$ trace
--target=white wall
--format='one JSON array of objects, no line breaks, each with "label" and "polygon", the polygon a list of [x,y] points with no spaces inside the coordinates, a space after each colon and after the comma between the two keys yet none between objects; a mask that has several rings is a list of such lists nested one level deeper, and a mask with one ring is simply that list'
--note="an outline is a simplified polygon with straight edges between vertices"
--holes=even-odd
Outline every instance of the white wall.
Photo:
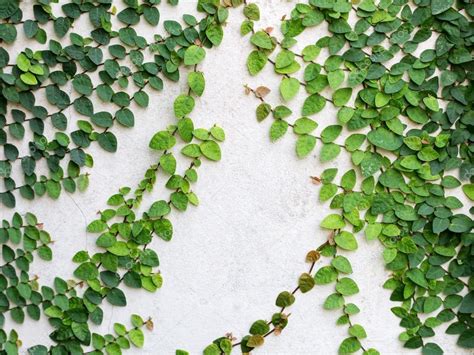
[{"label": "white wall", "polygon": [[[280,291],[294,289],[299,275],[308,269],[304,260],[306,252],[325,241],[327,233],[319,228],[319,223],[330,209],[318,202],[318,187],[311,183],[309,176],[319,174],[328,166],[339,166],[342,172],[351,165],[343,152],[337,161],[321,165],[316,151],[304,160],[297,159],[294,150],[295,139],[290,133],[278,143],[270,144],[268,136],[270,120],[258,124],[253,113],[258,103],[253,97],[244,95],[243,85],[277,87],[278,79],[269,67],[257,79],[248,76],[245,65],[246,57],[251,49],[247,38],[240,38],[239,29],[242,20],[241,9],[232,10],[223,41],[219,48],[209,51],[202,68],[206,78],[206,91],[192,115],[200,127],[209,127],[216,122],[226,130],[227,139],[223,146],[223,160],[218,163],[205,162],[199,170],[199,180],[194,189],[202,204],[183,213],[173,212],[175,235],[171,243],[155,240],[152,246],[159,253],[164,284],[154,295],[142,290],[127,292],[129,304],[125,309],[107,306],[101,332],[113,331],[113,323],[119,321],[128,324],[129,314],[136,313],[154,318],[155,326],[154,332],[147,332],[144,350],[127,352],[137,354],[172,354],[178,347],[197,354],[212,340],[231,331],[237,338],[245,335],[254,319],[268,319],[277,309],[273,302]],[[123,185],[134,186],[158,155],[146,147],[152,134],[172,122],[172,100],[185,86],[184,82],[178,85],[167,83],[164,92],[151,97],[149,109],[136,109],[136,127],[132,129],[113,128],[119,139],[119,151],[111,155],[94,146],[91,151],[96,163],[90,177],[90,187],[85,193],[63,194],[56,202],[44,197],[31,203],[19,199],[17,209],[20,213],[33,211],[55,239],[53,263],[36,262],[34,267],[42,282],[49,284],[58,273],[65,278],[71,276],[74,266],[70,260],[80,247],[93,251],[96,236],[86,234],[85,225],[96,217],[96,211],[105,208],[107,198]],[[380,245],[375,241],[369,244],[361,235],[359,250],[349,254],[361,292],[349,299],[362,309],[353,320],[366,328],[369,337],[362,342],[367,347],[374,347],[386,354],[408,353],[397,339],[401,329],[389,309],[397,304],[389,302],[389,292],[381,287],[389,274],[383,267]],[[333,290],[333,285],[315,288],[305,295],[298,294],[296,304],[292,306],[289,325],[280,336],[268,336],[265,346],[255,354],[335,354],[340,343],[347,335],[347,328],[334,325],[341,313],[321,309],[323,301]],[[29,320],[20,328],[25,347],[41,342],[47,344],[50,328],[44,319],[37,323]],[[294,6],[288,2],[267,2],[261,6],[264,10],[262,26],[278,26],[280,18]],[[161,21],[177,17],[184,9],[193,10],[196,4],[187,2],[174,9],[166,5],[160,5]],[[455,337],[445,335],[440,326],[435,340],[442,344],[447,354],[463,353],[455,344]],[[315,118],[320,122],[320,129],[336,121],[334,108],[329,106]],[[167,198],[164,189],[158,189],[142,204],[146,207],[152,199]],[[316,41],[324,32],[324,27],[306,35],[306,39]],[[10,218],[12,211],[1,208],[0,218]],[[269,102],[277,102],[278,92],[269,94]],[[25,44],[18,41],[12,51],[19,50]],[[144,29],[149,39],[150,29],[144,25]],[[75,114],[72,108],[68,113],[72,119]]]}]

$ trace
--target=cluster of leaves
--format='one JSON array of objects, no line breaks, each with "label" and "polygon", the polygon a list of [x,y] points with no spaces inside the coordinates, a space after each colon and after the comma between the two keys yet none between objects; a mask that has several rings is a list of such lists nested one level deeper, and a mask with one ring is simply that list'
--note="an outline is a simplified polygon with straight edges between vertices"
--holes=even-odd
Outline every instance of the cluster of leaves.
[{"label": "cluster of leaves", "polygon": [[[42,313],[46,316],[55,330],[51,335],[51,339],[58,343],[65,342],[66,338],[75,337],[75,342],[69,342],[67,346],[59,345],[48,348],[42,345],[37,345],[29,349],[29,354],[67,354],[82,351],[81,344],[89,344],[91,340],[96,354],[103,354],[100,350],[105,349],[108,354],[121,354],[120,349],[130,349],[130,343],[137,347],[143,347],[144,335],[140,328],[144,325],[152,326],[151,319],[145,322],[137,315],[132,316],[133,329],[128,330],[121,324],[115,324],[116,336],[91,333],[87,325],[89,319],[96,324],[100,324],[103,318],[101,309],[86,301],[74,291],[74,285],[58,277],[54,278],[54,288],[39,284],[37,276],[31,275],[30,266],[33,262],[36,255],[44,261],[52,261],[52,251],[49,246],[52,242],[49,234],[43,230],[42,224],[38,222],[35,215],[28,213],[23,218],[15,212],[11,222],[4,220],[0,229],[0,236],[2,247],[2,260],[0,280],[0,350],[7,355],[17,354],[22,343],[14,329],[10,330],[8,336],[5,330],[5,322],[7,314],[14,323],[24,323],[26,315],[33,320],[39,320]],[[60,319],[64,320],[67,325],[61,324]]]},{"label": "cluster of leaves", "polygon": [[[265,101],[267,87],[246,88],[262,101],[256,110],[259,122],[272,115],[270,137],[273,142],[284,136],[290,126],[297,137],[296,152],[299,158],[310,155],[321,141],[320,162],[330,162],[346,150],[355,168],[344,172],[337,184],[338,169],[328,168],[313,180],[321,184],[320,199],[338,212],[326,216],[320,225],[330,233],[322,245],[308,253],[309,271],[300,275],[295,290],[281,292],[274,303],[280,309],[269,320],[257,320],[239,343],[231,336],[218,338],[203,351],[207,355],[228,354],[238,345],[245,354],[262,345],[269,334],[279,334],[289,322],[285,310],[295,302],[297,292],[307,293],[320,284],[335,283],[335,292],[324,301],[325,309],[343,309],[337,323],[349,325],[349,335],[340,345],[341,354],[363,350],[365,354],[377,354],[376,349],[365,349],[361,341],[367,336],[362,325],[352,323],[351,318],[360,309],[345,299],[358,292],[349,259],[338,252],[358,249],[357,233],[364,231],[368,240],[378,239],[384,247],[383,258],[392,274],[383,287],[392,290],[391,300],[401,303],[391,311],[401,319],[400,325],[407,329],[399,336],[407,348],[423,348],[424,354],[442,354],[441,346],[424,339],[434,336],[436,326],[448,321],[448,333],[457,335],[460,347],[474,347],[472,254],[473,250],[472,218],[452,211],[462,207],[461,201],[445,192],[460,187],[473,200],[474,172],[472,141],[472,30],[468,22],[474,11],[472,4],[451,1],[419,0],[413,8],[406,0],[380,1],[365,0],[355,6],[349,1],[310,0],[308,4],[297,4],[288,19],[282,20],[280,41],[268,30],[253,30],[261,14],[256,4],[246,4],[241,31],[254,46],[246,65],[253,76],[270,64],[282,78],[279,89],[283,103],[275,106]],[[164,85],[160,75],[178,82],[182,65],[195,67],[187,76],[189,91],[177,97],[173,105],[177,123],[153,135],[149,147],[161,153],[132,194],[127,186],[108,199],[108,207],[88,227],[88,232],[100,234],[95,244],[103,250],[91,256],[85,251],[77,252],[73,261],[79,264],[71,281],[56,278],[54,288],[42,287],[40,293],[36,280],[29,277],[28,266],[34,253],[50,260],[49,237],[40,230],[33,215],[26,215],[27,227],[18,215],[2,229],[2,241],[25,244],[20,250],[4,247],[4,313],[9,310],[14,321],[22,322],[26,313],[36,320],[43,310],[55,330],[49,337],[56,343],[50,348],[38,345],[28,350],[34,354],[83,352],[83,346],[93,346],[93,353],[121,354],[122,349],[143,345],[141,326],[152,324],[133,315],[131,330],[116,324],[115,336],[91,334],[88,323],[100,324],[104,315],[100,306],[104,297],[111,305],[124,306],[128,303],[122,285],[154,291],[162,285],[158,255],[148,247],[154,236],[169,242],[174,230],[169,215],[173,208],[182,211],[200,202],[191,187],[203,158],[217,162],[221,157],[219,144],[225,137],[222,128],[197,129],[189,116],[205,87],[204,75],[195,69],[207,54],[204,48],[220,44],[228,11],[215,1],[200,1],[197,8],[206,15],[199,21],[192,15],[184,15],[185,28],[177,21],[165,21],[164,26],[169,35],[148,43],[131,28],[142,18],[155,27],[159,21],[158,2],[125,0],[126,8],[116,15],[124,27],[113,31],[111,21],[116,11],[109,1],[63,4],[64,17],[55,17],[47,0],[34,6],[34,20],[23,20],[17,1],[8,0],[0,5],[1,41],[14,42],[20,24],[26,36],[44,44],[48,40],[41,25],[52,20],[56,36],[63,39],[83,12],[87,14],[94,29],[87,38],[75,33],[69,33],[70,46],[50,38],[47,49],[35,52],[27,48],[11,64],[7,50],[0,49],[1,89],[0,143],[4,146],[6,160],[0,162],[0,174],[4,179],[6,190],[0,193],[1,203],[12,208],[15,204],[14,189],[27,199],[47,193],[55,199],[63,188],[69,191],[87,187],[87,177],[80,169],[94,164],[86,149],[95,140],[105,151],[116,151],[116,138],[109,130],[115,121],[129,128],[135,123],[130,103],[146,108],[149,100],[146,85],[160,91]],[[144,193],[152,190],[160,171],[168,176],[165,186],[172,191],[168,200],[156,200],[140,218],[135,214]],[[304,29],[326,23],[331,34],[305,46],[301,54],[292,50]],[[318,124],[314,117],[329,103],[338,109],[337,124],[327,126],[317,135]],[[17,147],[8,140],[22,141],[27,121],[33,134],[29,155],[20,157]],[[90,120],[77,120],[78,130],[68,134],[64,132],[68,126],[64,110],[71,107]],[[1,334],[3,351],[15,354],[20,344],[16,331]],[[303,92],[307,91],[300,117],[290,124],[293,111],[285,105]],[[107,111],[95,112],[90,96],[95,93],[102,102],[119,106],[114,115]],[[181,154],[190,160],[189,166],[178,175],[176,157],[171,150],[182,140]],[[18,186],[11,176],[13,162],[19,161],[26,184]],[[48,102],[59,110],[53,112],[34,103],[43,89]],[[44,157],[51,175],[36,177],[36,163]],[[416,57],[415,50],[432,36],[436,36],[435,49],[425,49]],[[51,142],[44,135],[44,121],[50,118],[56,133]],[[328,265],[313,271],[321,255],[330,259]],[[72,99],[61,87],[70,83],[77,95]],[[89,73],[103,67],[97,75],[101,83],[95,86]],[[138,89],[132,96],[126,92],[130,79]],[[359,19],[353,26],[347,21],[352,10]],[[145,62],[145,49],[155,54],[153,62]],[[322,50],[330,52],[323,64],[317,61]],[[68,155],[67,177],[59,162]],[[401,59],[389,68],[386,63],[397,55]],[[350,133],[343,143],[338,141],[344,130]],[[459,179],[445,172],[458,168]],[[125,66],[129,59],[137,71]],[[21,271],[18,278],[12,263]],[[442,309],[437,315],[422,316]],[[303,69],[303,81],[296,75]],[[238,6],[238,0],[225,5]],[[331,98],[323,94],[332,89]],[[87,286],[80,294],[76,288]]]},{"label": "cluster of leaves", "polygon": [[[347,297],[359,292],[357,284],[348,275],[353,272],[349,259],[337,253],[355,251],[359,247],[358,236],[363,230],[367,240],[379,240],[384,249],[383,258],[391,275],[383,287],[392,290],[391,300],[401,304],[391,309],[405,331],[399,336],[406,348],[422,348],[423,354],[443,354],[441,346],[428,340],[442,323],[449,323],[446,333],[458,335],[457,344],[465,348],[474,348],[474,283],[473,270],[474,238],[472,217],[454,210],[464,207],[460,200],[448,193],[449,189],[463,190],[468,199],[474,200],[474,144],[473,88],[472,28],[469,24],[474,12],[474,6],[467,2],[421,0],[409,5],[407,0],[382,1],[362,0],[357,6],[348,1],[310,0],[308,4],[298,3],[290,14],[282,19],[280,39],[272,35],[273,28],[255,31],[255,22],[261,19],[257,4],[245,4],[241,34],[249,36],[254,49],[248,56],[247,65],[250,75],[256,75],[269,65],[282,78],[278,89],[282,102],[274,106],[264,99],[272,89],[263,86],[245,89],[262,101],[255,112],[259,123],[271,115],[270,140],[277,141],[291,129],[296,136],[296,153],[299,158],[309,156],[319,143],[323,146],[316,154],[322,163],[333,161],[344,151],[350,156],[354,168],[340,174],[336,168],[329,168],[311,179],[320,186],[320,202],[330,201],[330,208],[339,211],[325,216],[320,227],[330,231],[327,240],[318,248],[307,254],[312,267],[320,255],[330,257],[328,265],[301,275],[294,292],[282,291],[275,304],[283,309],[269,321],[261,320],[254,323],[246,336],[238,342],[230,336],[217,339],[203,351],[207,355],[228,354],[237,345],[245,354],[263,344],[266,336],[280,333],[288,318],[282,311],[294,302],[296,291],[306,292],[321,284],[335,283],[335,292],[325,299],[324,309],[342,309],[343,314],[336,323],[349,325],[349,336],[340,343],[339,353],[352,353],[362,350],[366,354],[377,354],[376,349],[365,349],[360,341],[368,335],[361,325],[352,323],[351,316],[360,310],[354,303],[346,303]],[[297,37],[307,29],[321,24],[327,25],[329,35],[299,47],[302,51],[296,51]],[[318,131],[317,115],[329,104],[337,108],[337,122]],[[286,103],[301,95],[305,97],[300,116],[292,123],[288,122],[293,113]],[[435,36],[435,48],[428,48],[425,42]],[[348,19],[351,11],[358,17],[354,24]],[[456,168],[458,177],[447,174]],[[397,58],[393,66],[386,63]],[[426,48],[416,55],[418,47]],[[329,56],[321,58],[325,51]],[[283,327],[279,321],[285,319]]]},{"label": "cluster of leaves", "polygon": [[[193,61],[194,70],[188,73],[189,90],[187,94],[178,95],[174,103],[174,111],[177,122],[166,129],[155,133],[148,144],[150,148],[159,152],[156,163],[147,169],[142,180],[134,191],[128,187],[121,187],[117,194],[110,196],[107,202],[108,208],[99,212],[99,218],[91,222],[87,227],[87,232],[99,234],[95,244],[101,251],[91,255],[85,250],[77,252],[72,261],[78,264],[74,272],[75,279],[68,282],[72,284],[71,290],[79,285],[84,288],[82,299],[86,307],[86,318],[95,324],[97,319],[102,319],[101,303],[104,299],[113,306],[125,307],[127,303],[124,287],[143,289],[152,293],[161,287],[163,281],[160,271],[156,269],[159,265],[159,256],[149,246],[155,236],[169,242],[173,235],[173,226],[169,216],[173,209],[184,212],[191,205],[199,205],[199,199],[190,186],[198,180],[197,168],[201,166],[201,160],[219,161],[221,157],[219,143],[225,139],[225,134],[221,127],[214,126],[209,129],[195,128],[193,121],[187,116],[192,112],[195,102],[193,95],[201,96],[205,85],[202,73],[196,70],[196,65],[204,59],[205,52]],[[137,209],[140,207],[144,193],[152,191],[159,175],[162,174],[166,188],[172,191],[168,200],[157,200],[151,203],[148,209],[141,216],[137,216]],[[80,339],[72,328],[66,335],[63,331],[60,337],[49,336],[71,352],[71,346],[79,343],[89,346],[91,338]],[[129,348],[118,343],[112,346],[105,336],[105,344],[100,347],[96,344],[104,344],[104,339],[92,337],[92,344],[97,351],[105,348],[108,354],[118,354],[120,350]],[[189,165],[181,174],[177,172],[177,158],[173,151],[178,145],[178,138],[182,141],[181,153],[183,157],[191,159]],[[64,329],[69,330],[69,320],[58,310],[57,321]],[[138,346],[143,344],[143,334],[134,340],[137,330],[127,333],[132,343]],[[193,57],[197,47],[204,51],[200,46],[192,45],[186,50],[184,57],[189,59]],[[117,335],[123,336],[116,328]]]},{"label": "cluster of leaves", "polygon": [[[184,28],[180,22],[172,20],[163,21],[167,36],[155,35],[153,41],[149,43],[132,28],[144,18],[148,25],[157,26],[160,18],[157,1],[124,0],[125,8],[116,15],[123,27],[116,29],[112,28],[112,17],[117,12],[109,0],[101,1],[72,2],[61,7],[66,17],[55,17],[51,12],[50,4],[42,1],[34,7],[35,20],[21,21],[22,13],[14,1],[9,0],[0,10],[0,18],[9,22],[0,24],[13,29],[23,23],[26,36],[31,38],[31,23],[43,23],[49,19],[53,21],[57,40],[51,38],[44,49],[34,51],[26,47],[16,58],[10,58],[7,50],[0,47],[0,144],[4,149],[4,159],[0,161],[0,172],[5,188],[0,193],[0,200],[6,207],[15,207],[15,189],[23,197],[29,199],[46,194],[52,198],[58,198],[63,189],[69,192],[86,189],[88,184],[88,174],[83,172],[82,167],[93,167],[93,157],[86,152],[94,141],[107,152],[116,152],[118,141],[111,129],[116,121],[121,127],[134,127],[135,121],[134,108],[146,108],[149,103],[149,96],[145,89],[149,87],[156,91],[161,91],[164,85],[163,78],[176,82],[180,77],[180,69],[185,63],[184,56],[185,50],[196,43],[207,48],[220,44],[223,34],[221,26],[228,16],[225,9],[216,10],[218,3],[204,2],[197,7],[205,14],[199,20],[191,15],[183,15]],[[69,31],[74,19],[87,12],[93,30],[86,36]],[[78,119],[71,123],[65,113],[68,108],[73,108]],[[44,160],[49,176],[39,175],[39,164]],[[26,144],[26,128],[28,124],[33,139]],[[19,145],[28,145],[27,154],[20,154]],[[44,97],[48,103],[48,108],[35,103]],[[106,110],[95,110],[97,98]],[[15,178],[16,165],[23,175],[22,179]],[[47,128],[53,128],[54,137],[46,137]],[[154,55],[151,61],[146,60],[147,55]],[[73,90],[73,94],[67,94],[70,86]]]},{"label": "cluster of leaves", "polygon": [[[219,143],[226,139],[223,129],[215,125],[209,129],[197,128],[189,115],[194,110],[195,98],[203,94],[205,87],[204,74],[196,69],[206,56],[206,49],[221,43],[223,35],[222,26],[228,17],[228,10],[215,1],[199,1],[197,10],[204,14],[200,22],[193,15],[183,15],[186,28],[176,21],[170,20],[163,22],[169,37],[155,36],[155,42],[148,44],[143,37],[137,35],[131,26],[138,23],[142,14],[151,25],[158,25],[159,13],[152,2],[138,5],[136,1],[126,0],[127,8],[119,13],[117,18],[127,26],[115,32],[110,27],[110,17],[116,10],[104,11],[110,7],[86,2],[80,7],[90,15],[91,23],[98,15],[99,23],[88,39],[73,33],[69,34],[73,45],[63,48],[59,42],[50,39],[49,50],[34,52],[27,49],[18,57],[15,65],[4,64],[3,68],[13,67],[11,74],[1,74],[2,78],[11,78],[9,85],[3,87],[3,91],[17,96],[17,101],[3,100],[5,114],[9,105],[34,101],[34,90],[46,89],[46,98],[60,109],[57,113],[49,114],[44,107],[32,106],[35,112],[42,112],[42,117],[29,118],[20,110],[13,109],[15,122],[2,124],[11,132],[22,132],[16,139],[23,139],[22,123],[30,120],[30,128],[50,117],[56,129],[65,130],[68,122],[61,112],[71,105],[79,113],[89,117],[91,121],[78,120],[79,130],[69,135],[63,132],[56,132],[56,145],[46,144],[39,156],[19,158],[15,146],[6,142],[5,130],[5,152],[14,150],[15,154],[2,163],[8,173],[4,178],[8,190],[1,195],[5,205],[13,208],[15,200],[11,192],[17,188],[10,176],[12,162],[19,159],[23,170],[30,177],[26,185],[38,194],[47,191],[52,198],[57,197],[61,189],[60,182],[68,190],[59,162],[68,153],[71,158],[68,167],[68,173],[74,172],[76,178],[82,165],[92,166],[92,157],[83,150],[94,140],[106,150],[116,151],[116,139],[108,130],[116,119],[122,125],[133,126],[134,116],[128,107],[132,100],[140,106],[148,106],[148,96],[143,89],[149,84],[160,91],[163,85],[160,74],[173,81],[180,80],[180,67],[187,66],[188,91],[178,96],[174,102],[174,114],[177,122],[154,134],[149,143],[149,148],[159,153],[156,163],[149,167],[135,190],[125,186],[107,200],[108,208],[99,213],[99,218],[88,225],[87,232],[99,234],[96,244],[101,251],[91,255],[86,251],[78,251],[72,261],[78,264],[71,279],[55,278],[54,288],[44,286],[40,289],[36,280],[24,273],[20,282],[8,265],[15,261],[21,269],[27,269],[34,250],[43,258],[52,258],[45,232],[33,232],[38,228],[35,216],[27,214],[24,240],[34,240],[25,244],[25,252],[16,252],[21,261],[16,261],[14,252],[5,246],[3,252],[6,263],[2,270],[6,277],[16,277],[12,284],[22,284],[12,292],[5,283],[5,294],[2,301],[3,313],[10,312],[14,321],[22,323],[26,313],[36,321],[44,313],[54,329],[50,336],[54,346],[35,345],[27,350],[31,354],[59,354],[82,353],[92,345],[91,354],[120,354],[131,346],[142,347],[144,340],[142,326],[152,327],[152,320],[144,321],[138,316],[132,316],[132,327],[129,331],[121,323],[114,326],[115,335],[101,335],[90,332],[90,325],[100,325],[103,319],[102,300],[121,308],[128,303],[123,287],[141,288],[153,293],[162,285],[158,254],[149,246],[155,236],[167,241],[172,240],[173,226],[169,216],[172,210],[186,211],[189,205],[199,205],[199,199],[190,186],[198,180],[197,171],[203,160],[218,161],[222,158]],[[137,215],[144,193],[151,192],[159,176],[164,179],[164,185],[171,191],[168,200],[155,200],[141,216]],[[23,219],[16,213],[12,227],[5,222],[0,234],[3,239],[18,242]],[[35,162],[45,156],[50,170],[58,171],[53,182],[42,177],[40,182],[35,181]],[[91,94],[95,91],[102,101],[114,103],[120,107],[114,118],[109,112],[94,112]],[[22,343],[13,329],[9,337],[2,332],[1,343],[7,354],[16,354]],[[131,97],[124,91],[113,91],[112,84],[116,83],[121,89],[127,89],[129,77],[140,89]],[[73,100],[59,87],[69,82],[80,97]],[[189,166],[179,173],[176,150],[180,148],[181,160],[189,158]],[[99,72],[100,85],[94,86],[92,78],[87,73],[103,66],[104,70]],[[154,55],[154,62],[145,63],[143,52],[148,47]],[[130,59],[138,70],[134,73],[119,60]],[[104,61],[101,46],[107,46],[111,58]],[[40,143],[44,138],[40,132],[35,132],[35,140]],[[50,71],[56,65],[62,65],[63,71]],[[118,38],[121,44],[110,44],[112,38]],[[41,238],[44,243],[36,247],[35,241]],[[76,144],[76,148],[68,148],[70,140]],[[26,197],[23,186],[17,189]],[[85,70],[77,74],[77,65]],[[94,126],[105,128],[99,133]],[[49,155],[48,150],[53,150],[56,155]],[[42,84],[50,79],[52,84]],[[105,142],[103,135],[109,137]]]}]

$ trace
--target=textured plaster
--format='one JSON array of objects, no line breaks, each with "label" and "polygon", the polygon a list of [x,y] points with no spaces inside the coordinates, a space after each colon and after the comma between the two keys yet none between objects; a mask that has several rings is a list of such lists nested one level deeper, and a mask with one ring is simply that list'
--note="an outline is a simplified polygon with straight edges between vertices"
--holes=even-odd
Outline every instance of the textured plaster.
[{"label": "textured plaster", "polygon": [[[344,172],[351,164],[344,152],[336,161],[325,164],[319,163],[318,148],[307,159],[297,160],[294,151],[294,138],[291,133],[273,145],[268,140],[269,120],[257,124],[254,111],[258,101],[244,94],[243,85],[277,87],[278,82],[269,65],[258,78],[250,78],[245,67],[246,56],[251,50],[248,39],[240,37],[241,9],[231,11],[222,46],[209,52],[201,68],[206,78],[206,90],[192,115],[199,127],[210,127],[216,122],[226,130],[227,138],[223,146],[223,160],[218,163],[205,162],[199,170],[199,180],[194,188],[200,199],[201,205],[184,213],[173,212],[174,238],[168,243],[156,239],[151,246],[159,253],[164,286],[154,294],[127,289],[128,306],[123,309],[106,305],[103,325],[96,329],[101,332],[113,332],[113,322],[129,323],[129,314],[136,313],[152,317],[155,324],[154,332],[146,332],[145,348],[126,352],[133,354],[174,354],[174,349],[181,348],[197,355],[212,340],[229,332],[238,337],[244,336],[253,320],[266,319],[275,312],[274,300],[280,291],[293,289],[299,275],[308,269],[304,261],[307,251],[323,242],[328,234],[319,228],[319,223],[329,211],[328,205],[318,203],[318,186],[311,183],[309,176],[320,174],[326,167],[337,166]],[[34,268],[42,283],[50,284],[55,276],[70,277],[74,268],[71,258],[81,247],[93,252],[96,235],[85,233],[85,226],[96,217],[97,211],[105,208],[107,198],[122,186],[135,186],[148,166],[159,156],[146,147],[152,134],[172,123],[172,100],[186,87],[183,80],[179,85],[166,82],[164,92],[151,96],[149,109],[136,109],[136,127],[132,129],[112,128],[118,137],[119,148],[116,154],[106,153],[95,145],[90,150],[96,163],[91,172],[89,189],[85,193],[63,194],[55,201],[44,198],[30,202],[19,199],[17,210],[21,213],[33,211],[55,239],[53,263],[35,262]],[[358,304],[362,311],[352,319],[366,328],[369,337],[363,341],[366,347],[375,347],[385,354],[400,354],[409,353],[397,339],[400,329],[397,318],[389,311],[395,304],[389,301],[389,292],[381,287],[390,274],[384,269],[380,246],[376,241],[369,243],[360,235],[358,251],[349,255],[361,293],[347,300]],[[280,336],[268,336],[265,346],[255,354],[287,355],[302,354],[336,354],[339,343],[347,336],[347,327],[334,325],[340,312],[322,310],[323,301],[333,290],[333,284],[316,288],[306,295],[298,294],[296,303],[290,309],[291,315],[289,325]],[[47,343],[50,327],[43,317],[39,322],[28,320],[18,328],[26,347],[39,343]],[[293,7],[294,3],[274,1],[262,3],[263,15],[261,26],[278,26],[281,17]],[[184,11],[194,12],[195,2],[184,2],[176,8],[160,5],[161,20],[176,18]],[[446,354],[466,354],[454,345],[454,337],[444,335],[440,326],[435,339],[444,345]],[[336,122],[334,109],[329,105],[316,117],[321,127]],[[167,194],[163,188],[158,188],[142,204],[146,207],[152,199],[166,198]],[[307,40],[314,42],[326,33],[324,27],[305,35]],[[152,33],[148,25],[136,30],[150,38]],[[267,97],[270,102],[278,102],[278,94],[275,90]],[[12,211],[1,208],[0,217],[10,218]],[[21,50],[22,46],[18,41],[10,53]],[[66,113],[72,118],[76,116],[72,109]],[[86,28],[86,22],[79,24],[76,28]],[[156,186],[164,185],[162,175]],[[296,102],[291,106],[297,108],[301,102]]]}]

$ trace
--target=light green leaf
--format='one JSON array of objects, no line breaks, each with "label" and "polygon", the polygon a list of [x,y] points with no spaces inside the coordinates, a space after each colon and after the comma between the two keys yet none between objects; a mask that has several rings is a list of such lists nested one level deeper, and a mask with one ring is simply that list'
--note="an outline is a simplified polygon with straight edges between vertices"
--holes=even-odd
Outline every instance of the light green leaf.
[{"label": "light green leaf", "polygon": [[345,226],[345,222],[342,216],[338,214],[331,214],[327,216],[326,216],[321,223],[322,228],[334,230],[343,228]]},{"label": "light green leaf", "polygon": [[283,78],[280,84],[280,91],[282,98],[286,101],[288,101],[292,99],[298,93],[300,86],[299,82],[297,79],[293,78]]},{"label": "light green leaf", "polygon": [[200,63],[205,57],[206,53],[204,49],[196,45],[192,45],[186,49],[184,56],[184,64],[187,65],[195,65]]},{"label": "light green leaf", "polygon": [[219,145],[214,141],[210,140],[204,142],[200,144],[200,147],[201,151],[205,157],[213,161],[219,161],[221,158],[221,151]]},{"label": "light green leaf", "polygon": [[351,251],[356,250],[358,246],[357,240],[355,238],[353,234],[346,231],[343,231],[336,235],[334,239],[335,239],[336,245],[343,249]]},{"label": "light green leaf", "polygon": [[314,148],[316,144],[316,137],[315,137],[311,135],[302,135],[297,139],[296,146],[296,152],[298,157],[301,158],[306,157]]}]

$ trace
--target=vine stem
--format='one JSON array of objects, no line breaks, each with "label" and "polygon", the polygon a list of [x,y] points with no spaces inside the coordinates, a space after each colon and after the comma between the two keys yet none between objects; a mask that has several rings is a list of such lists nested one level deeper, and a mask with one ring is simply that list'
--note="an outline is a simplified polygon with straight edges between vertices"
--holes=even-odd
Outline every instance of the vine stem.
[{"label": "vine stem", "polygon": [[[311,261],[308,271],[308,274],[311,274],[316,264],[320,257],[319,256],[320,256],[319,252],[326,246],[330,244],[330,238],[327,239],[329,240],[327,240],[317,247],[314,251],[316,251],[318,256],[317,257],[316,260]],[[275,332],[276,332],[280,329],[277,327],[273,326],[271,321],[267,321],[267,325],[272,325],[272,327],[268,332],[263,335],[264,338]],[[292,292],[290,294],[294,295],[300,290],[300,286],[296,286]],[[283,315],[283,313],[287,307],[281,307],[279,311],[279,313]],[[233,348],[238,346],[242,344],[242,341],[232,344]],[[288,317],[292,314],[289,314],[285,316]]]},{"label": "vine stem", "polygon": [[[129,208],[138,207],[139,199],[141,200],[141,195],[146,189],[146,185],[140,189],[140,184],[134,192],[134,199],[130,202],[125,202]],[[161,165],[161,158],[167,154],[168,154],[168,150],[164,150],[160,155],[157,163],[153,165],[147,170],[145,174],[145,178],[147,178],[147,174],[150,170],[155,173],[155,177]],[[197,167],[194,158],[185,171],[192,169],[195,167]],[[176,127],[169,133],[174,137],[178,132],[178,128]],[[125,276],[126,272],[119,278],[119,286],[123,280]],[[146,243],[141,250],[143,251],[147,248],[149,243]],[[176,192],[182,191],[180,187],[179,187],[172,191]],[[169,207],[172,203],[171,199],[168,199],[167,203]],[[164,220],[164,216],[162,216],[157,219],[152,221],[160,220]],[[194,65],[193,70],[195,73],[197,70],[197,65]],[[142,217],[141,221],[152,220],[148,218],[146,219]],[[139,258],[139,254],[134,260],[135,263]],[[102,263],[98,263],[97,266],[99,269]],[[114,237],[118,235],[118,231],[114,233]],[[110,230],[112,227],[107,225],[107,229]],[[190,88],[187,95],[191,94],[191,90]],[[102,295],[103,300],[107,295]]]}]

